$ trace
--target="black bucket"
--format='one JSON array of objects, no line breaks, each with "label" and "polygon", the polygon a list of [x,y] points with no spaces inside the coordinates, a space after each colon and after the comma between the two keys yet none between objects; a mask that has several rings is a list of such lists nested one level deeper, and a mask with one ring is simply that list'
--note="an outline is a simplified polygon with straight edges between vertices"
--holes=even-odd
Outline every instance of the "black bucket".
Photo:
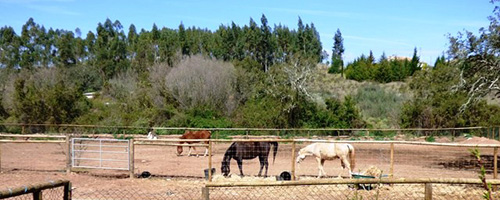
[{"label": "black bucket", "polygon": [[276,180],[279,181],[290,181],[292,177],[291,173],[287,171],[283,171],[279,176],[276,176]]},{"label": "black bucket", "polygon": [[[205,179],[208,180],[209,176],[209,170],[208,169],[204,169]],[[213,167],[211,170],[212,177],[213,177],[216,171],[215,167],[214,169]]]}]

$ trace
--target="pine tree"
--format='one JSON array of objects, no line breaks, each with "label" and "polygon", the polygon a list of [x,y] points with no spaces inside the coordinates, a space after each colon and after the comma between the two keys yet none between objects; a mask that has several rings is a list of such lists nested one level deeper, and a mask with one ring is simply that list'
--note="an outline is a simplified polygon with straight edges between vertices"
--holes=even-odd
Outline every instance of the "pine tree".
[{"label": "pine tree", "polygon": [[332,50],[332,64],[330,70],[329,68],[329,73],[336,73],[340,72],[342,77],[343,77],[343,61],[342,56],[345,50],[343,44],[343,39],[341,33],[339,29],[337,29],[337,31],[334,36],[333,41],[334,39],[334,42]]},{"label": "pine tree", "polygon": [[416,72],[414,71],[420,70],[419,59],[419,57],[417,55],[417,50],[415,46],[413,56],[409,65],[409,76],[411,76]]}]

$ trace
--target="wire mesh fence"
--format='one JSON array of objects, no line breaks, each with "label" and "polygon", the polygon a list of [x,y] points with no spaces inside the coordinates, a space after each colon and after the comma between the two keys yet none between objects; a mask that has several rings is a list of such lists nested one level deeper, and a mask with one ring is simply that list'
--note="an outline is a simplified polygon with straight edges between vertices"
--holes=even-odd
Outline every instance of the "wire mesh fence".
[{"label": "wire mesh fence", "polygon": [[69,153],[67,146],[63,143],[58,142],[56,143],[21,143],[18,142],[14,143],[0,143],[0,170],[4,172],[8,171],[19,170],[49,172],[63,172],[66,168],[66,154]]},{"label": "wire mesh fence", "polygon": [[175,200],[186,199],[201,199],[201,187],[171,187],[151,188],[137,187],[125,186],[125,187],[113,189],[94,189],[90,190],[86,189],[77,189],[73,191],[73,199],[112,199],[135,200],[149,199],[153,200],[158,199],[158,200],[169,199]]},{"label": "wire mesh fence", "polygon": [[[213,200],[222,199],[308,199],[392,199],[452,199],[477,200],[482,199],[486,191],[478,181],[470,180],[461,182],[452,179],[443,181],[430,180],[418,181],[414,182],[411,180],[404,181],[384,180],[386,181],[374,180],[370,181],[352,179],[354,180],[340,180],[332,182],[296,182],[269,184],[258,183],[256,184],[240,183],[222,184],[207,184],[204,194],[204,198]],[[491,193],[493,198],[500,198],[500,191],[495,190]],[[498,186],[499,182],[494,182],[493,187]]]},{"label": "wire mesh fence", "polygon": [[31,199],[36,200],[43,199],[56,200],[60,199],[61,200],[66,200],[71,199],[71,185],[69,181],[65,180],[60,180],[56,181],[51,181],[44,183],[31,185],[27,185],[15,188],[8,188],[0,191],[0,199],[19,200],[25,200],[23,199],[29,200]]}]

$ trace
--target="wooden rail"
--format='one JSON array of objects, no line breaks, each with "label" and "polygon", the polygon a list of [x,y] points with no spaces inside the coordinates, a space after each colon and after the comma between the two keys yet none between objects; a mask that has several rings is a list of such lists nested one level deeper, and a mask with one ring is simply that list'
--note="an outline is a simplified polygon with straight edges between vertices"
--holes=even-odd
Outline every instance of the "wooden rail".
[{"label": "wooden rail", "polygon": [[[280,142],[292,143],[292,151],[291,169],[292,177],[295,177],[295,144],[299,143],[325,142],[332,143],[370,144],[388,144],[390,149],[390,164],[389,177],[393,177],[394,169],[394,144],[415,145],[444,146],[457,147],[466,147],[473,148],[477,147],[482,148],[493,148],[494,160],[497,161],[498,151],[499,144],[466,144],[421,142],[399,141],[363,141],[341,140],[330,140],[308,139],[274,139],[270,138],[250,139],[188,139],[182,140],[177,138],[167,139],[158,139],[154,140],[144,139],[132,139],[130,149],[132,150],[130,157],[134,157],[133,145],[148,145],[171,146],[181,146],[188,147],[186,146],[199,147],[208,147],[211,145],[202,143],[185,144],[179,144],[179,142],[208,142],[212,143],[215,142],[219,143],[242,142],[267,142],[271,141]],[[0,140],[0,144],[5,143],[66,143],[68,156],[70,155],[70,136],[52,135],[18,135],[19,137],[56,138],[58,139],[63,138],[66,140]],[[498,179],[498,166],[494,161],[493,177]],[[67,173],[71,172],[70,158],[66,157]],[[1,171],[1,151],[0,153],[0,173]],[[212,147],[210,148],[209,156],[211,154]],[[130,172],[131,176],[133,176],[133,172]],[[7,137],[11,137],[10,133]]]},{"label": "wooden rail", "polygon": [[[251,186],[255,187],[278,186],[288,186],[311,185],[318,185],[341,184],[375,184],[379,183],[384,184],[423,184],[427,183],[440,184],[482,184],[481,179],[466,179],[444,178],[413,178],[409,179],[405,178],[396,179],[388,178],[384,178],[380,179],[324,179],[308,180],[286,181],[253,182],[246,181],[236,182],[207,182],[205,187],[240,187]],[[491,183],[493,185],[500,185],[500,180],[487,180],[487,183]]]},{"label": "wooden rail", "polygon": [[71,183],[67,180],[56,180],[58,181],[54,181],[46,183],[33,185],[29,185],[24,187],[20,187],[12,189],[4,190],[0,191],[0,199],[15,197],[21,195],[32,193],[33,193],[33,199],[42,199],[42,191],[47,189],[51,189],[59,187],[64,187],[63,199],[66,200],[71,199]]}]

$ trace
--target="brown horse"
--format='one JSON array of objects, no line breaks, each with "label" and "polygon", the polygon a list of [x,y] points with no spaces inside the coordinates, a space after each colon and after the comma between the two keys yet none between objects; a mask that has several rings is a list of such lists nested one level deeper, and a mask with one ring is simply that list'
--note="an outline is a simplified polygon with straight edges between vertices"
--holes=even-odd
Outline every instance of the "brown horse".
[{"label": "brown horse", "polygon": [[[193,131],[186,130],[186,131],[180,138],[181,140],[184,139],[210,139],[211,136],[211,132],[207,130]],[[182,154],[183,150],[182,146],[178,146],[177,149],[177,155],[179,156]],[[193,141],[188,141],[184,142],[184,141],[180,141],[180,144],[186,143],[190,144],[194,143],[198,143]],[[191,156],[191,146],[189,146],[189,149],[188,156]],[[206,150],[204,156],[207,156],[208,154],[208,147],[206,147]],[[203,143],[207,144],[210,142],[206,141]],[[196,148],[193,146],[194,151],[196,152]],[[199,155],[197,154],[196,154],[197,156]]]}]

